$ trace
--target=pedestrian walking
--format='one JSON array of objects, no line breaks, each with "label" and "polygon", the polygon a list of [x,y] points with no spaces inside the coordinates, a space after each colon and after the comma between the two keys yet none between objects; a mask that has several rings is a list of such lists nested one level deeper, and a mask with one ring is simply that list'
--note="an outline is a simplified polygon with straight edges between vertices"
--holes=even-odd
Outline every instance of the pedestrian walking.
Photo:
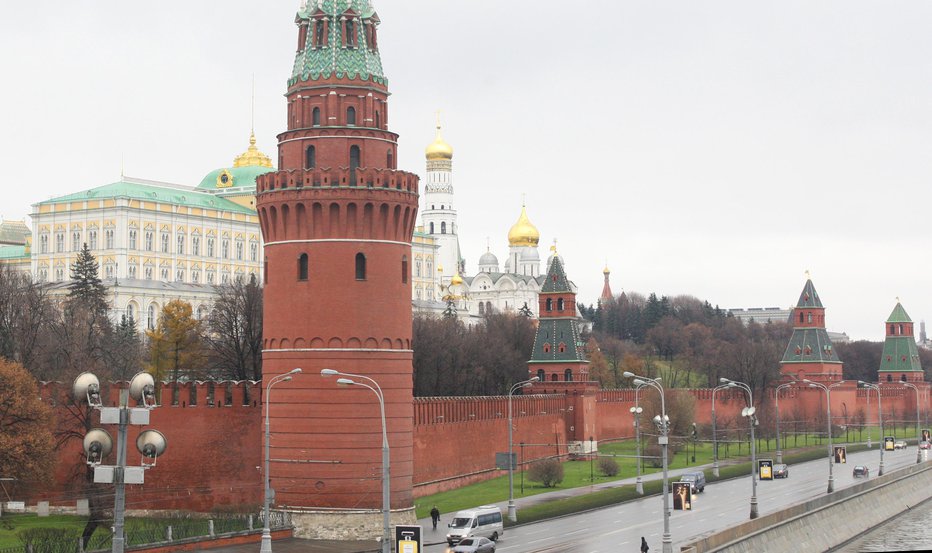
[{"label": "pedestrian walking", "polygon": [[641,544],[640,549],[641,553],[646,553],[649,551],[649,547],[644,537],[641,537]]},{"label": "pedestrian walking", "polygon": [[436,530],[438,523],[440,519],[440,512],[436,505],[431,509],[430,513],[434,530]]}]

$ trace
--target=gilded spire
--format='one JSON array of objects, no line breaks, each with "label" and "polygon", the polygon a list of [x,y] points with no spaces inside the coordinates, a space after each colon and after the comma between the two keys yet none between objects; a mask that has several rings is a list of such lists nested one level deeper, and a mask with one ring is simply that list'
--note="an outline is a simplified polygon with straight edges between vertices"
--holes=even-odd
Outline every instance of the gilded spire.
[{"label": "gilded spire", "polygon": [[272,168],[272,163],[269,157],[257,149],[256,144],[255,132],[251,132],[248,150],[234,159],[233,167],[258,166]]}]

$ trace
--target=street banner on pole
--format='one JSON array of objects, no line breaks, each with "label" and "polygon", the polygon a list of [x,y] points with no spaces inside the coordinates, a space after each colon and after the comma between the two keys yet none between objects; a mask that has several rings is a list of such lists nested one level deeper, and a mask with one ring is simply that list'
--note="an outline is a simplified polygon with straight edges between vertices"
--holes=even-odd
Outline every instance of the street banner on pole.
[{"label": "street banner on pole", "polygon": [[758,459],[758,474],[759,480],[773,480],[773,461],[770,459]]}]

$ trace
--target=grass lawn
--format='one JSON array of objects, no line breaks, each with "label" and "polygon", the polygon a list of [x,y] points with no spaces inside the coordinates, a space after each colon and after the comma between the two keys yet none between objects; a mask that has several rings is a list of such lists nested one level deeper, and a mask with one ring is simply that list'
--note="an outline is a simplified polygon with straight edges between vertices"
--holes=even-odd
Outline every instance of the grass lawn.
[{"label": "grass lawn", "polygon": [[53,515],[41,518],[33,514],[24,514],[4,513],[0,519],[0,548],[22,546],[21,542],[16,535],[17,531],[33,528],[65,528],[74,530],[76,534],[80,535],[87,521],[87,517],[82,517],[62,515]]}]

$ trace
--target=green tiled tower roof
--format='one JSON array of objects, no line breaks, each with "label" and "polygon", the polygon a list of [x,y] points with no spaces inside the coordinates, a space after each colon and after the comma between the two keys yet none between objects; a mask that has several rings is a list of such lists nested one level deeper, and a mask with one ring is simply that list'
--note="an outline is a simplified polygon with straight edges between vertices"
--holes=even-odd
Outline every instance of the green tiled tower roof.
[{"label": "green tiled tower roof", "polygon": [[[577,322],[574,317],[570,319],[540,319],[535,341],[530,362],[587,362],[582,346]],[[561,343],[564,347],[564,351],[560,351]],[[545,348],[549,343],[549,351]]]},{"label": "green tiled tower roof", "polygon": [[903,323],[912,322],[910,317],[900,303],[898,302],[888,318],[886,322],[889,323]]},{"label": "green tiled tower roof", "polygon": [[825,328],[795,328],[783,357],[782,363],[843,363],[834,352],[833,345]]},{"label": "green tiled tower roof", "polygon": [[562,260],[558,255],[554,254],[551,259],[546,279],[541,289],[541,293],[562,293],[572,292],[564,270]]},{"label": "green tiled tower roof", "polygon": [[[381,84],[387,85],[378,51],[369,47],[364,27],[361,22],[353,27],[357,46],[353,48],[342,48],[340,21],[341,16],[350,10],[363,20],[371,20],[375,25],[379,18],[373,9],[369,0],[310,0],[298,12],[297,17],[299,21],[309,21],[308,33],[305,48],[297,53],[289,86],[301,80],[316,80],[329,77],[357,79],[367,81],[371,80]],[[315,14],[324,13],[329,19],[329,30],[326,44],[321,47],[315,47],[312,43],[312,33]]]},{"label": "green tiled tower roof", "polygon": [[811,279],[808,279],[801,294],[798,302],[797,307],[802,308],[823,308],[822,303],[815,289]]}]

